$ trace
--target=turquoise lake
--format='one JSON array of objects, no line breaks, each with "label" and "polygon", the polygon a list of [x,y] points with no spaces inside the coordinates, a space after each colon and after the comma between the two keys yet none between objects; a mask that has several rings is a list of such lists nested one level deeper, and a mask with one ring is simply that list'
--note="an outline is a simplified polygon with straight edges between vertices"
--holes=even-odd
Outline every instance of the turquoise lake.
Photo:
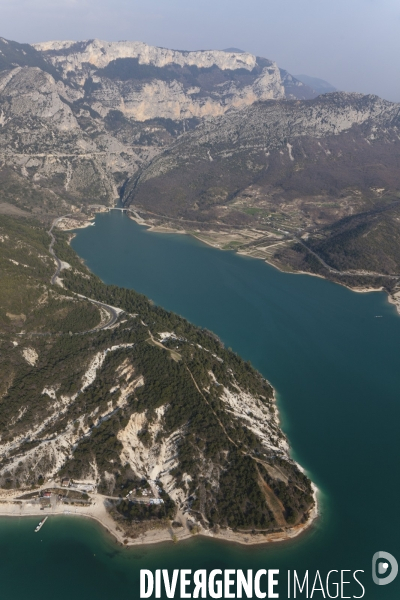
[{"label": "turquoise lake", "polygon": [[[293,454],[319,488],[321,516],[309,531],[293,541],[249,548],[201,538],[179,543],[123,550],[96,523],[72,517],[50,518],[38,537],[32,533],[38,519],[1,519],[0,524],[0,598],[10,600],[26,598],[88,598],[139,597],[139,572],[140,568],[241,569],[280,568],[280,598],[286,598],[286,570],[327,572],[332,569],[365,570],[360,576],[368,600],[398,600],[400,596],[400,577],[388,586],[374,586],[371,577],[371,555],[382,549],[400,558],[400,433],[400,318],[384,293],[359,294],[316,277],[285,274],[262,262],[211,248],[186,235],[154,234],[117,211],[96,216],[95,226],[79,231],[71,244],[92,270],[106,282],[136,289],[160,305],[218,334],[225,344],[250,361],[275,387],[284,430],[288,436]],[[347,595],[361,595],[360,586],[347,586]],[[312,597],[323,598],[321,591]]]}]

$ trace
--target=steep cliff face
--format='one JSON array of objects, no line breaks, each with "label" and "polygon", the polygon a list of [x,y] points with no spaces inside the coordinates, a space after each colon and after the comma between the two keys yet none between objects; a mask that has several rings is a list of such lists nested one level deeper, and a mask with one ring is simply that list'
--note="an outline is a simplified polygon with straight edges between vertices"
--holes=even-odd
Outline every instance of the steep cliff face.
[{"label": "steep cliff face", "polygon": [[[137,165],[151,154],[151,149],[134,151],[132,145],[116,138],[102,120],[93,118],[88,107],[81,105],[83,91],[75,89],[37,67],[17,67],[0,71],[0,154],[3,189],[3,198],[29,210],[63,210],[67,212],[70,205],[76,202],[98,202],[108,204],[118,198],[118,184],[136,171]],[[36,199],[25,191],[27,185]]]},{"label": "steep cliff face", "polygon": [[[159,78],[144,77],[139,82],[135,79],[120,82],[117,78],[109,79],[103,76],[93,75],[89,84],[91,88],[87,95],[93,109],[97,111],[104,118],[110,110],[118,110],[125,116],[136,121],[144,121],[157,118],[177,120],[218,116],[224,114],[229,108],[240,108],[251,104],[258,100],[264,100],[284,97],[283,87],[280,80],[278,68],[265,69],[250,85],[243,85],[239,82],[233,82],[224,76],[224,81],[206,92],[199,81],[200,77],[194,78],[190,71],[186,81],[178,80],[184,78],[182,73],[176,73],[176,79],[163,80],[165,73],[157,74]],[[115,68],[123,68],[123,64],[116,63]],[[211,76],[217,74],[215,69]]]},{"label": "steep cliff face", "polygon": [[256,59],[254,55],[247,53],[239,53],[214,50],[198,51],[179,51],[151,46],[141,42],[130,41],[112,42],[107,42],[96,39],[82,42],[66,41],[52,41],[34,44],[33,45],[36,50],[47,53],[51,58],[52,63],[61,67],[65,75],[72,71],[74,73],[84,70],[84,65],[91,65],[98,68],[106,67],[111,61],[121,58],[137,58],[140,64],[151,64],[157,67],[164,67],[171,64],[175,64],[182,67],[187,65],[205,68],[216,66],[223,70],[227,69],[232,70],[243,68],[250,71],[256,66]]},{"label": "steep cliff face", "polygon": [[43,119],[48,121],[53,128],[62,132],[78,129],[78,124],[68,104],[61,97],[78,99],[81,95],[68,88],[61,82],[56,83],[53,77],[37,67],[17,67],[13,69],[0,72],[0,92],[2,99],[3,128],[8,119],[20,120],[21,124],[30,125],[34,119]]},{"label": "steep cliff face", "polygon": [[[114,204],[125,182],[180,135],[193,128],[203,120],[221,116],[231,109],[240,109],[260,100],[285,99],[291,77],[287,74],[283,77],[276,64],[248,53],[217,51],[184,52],[152,47],[139,42],[123,42],[111,43],[95,40],[83,42],[49,42],[33,46],[23,45],[0,38],[0,173],[4,198],[23,209],[41,212],[67,212],[71,204]],[[292,88],[307,96],[315,93],[302,84],[291,81]]]},{"label": "steep cliff face", "polygon": [[58,70],[61,74],[86,90],[86,96],[95,110],[104,117],[111,110],[118,110],[128,117],[140,121],[156,118],[165,118],[177,120],[221,115],[231,108],[241,108],[258,100],[277,99],[288,97],[312,97],[316,95],[311,88],[281,72],[275,63],[248,53],[220,51],[205,51],[185,52],[153,47],[141,42],[104,42],[97,39],[84,42],[46,42],[34,46],[49,63]]}]

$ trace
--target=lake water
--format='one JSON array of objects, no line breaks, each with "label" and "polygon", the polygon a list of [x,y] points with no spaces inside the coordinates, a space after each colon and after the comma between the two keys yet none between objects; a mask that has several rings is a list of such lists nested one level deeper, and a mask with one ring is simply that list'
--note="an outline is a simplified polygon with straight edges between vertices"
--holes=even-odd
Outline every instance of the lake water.
[{"label": "lake water", "polygon": [[[96,216],[96,225],[80,231],[71,244],[91,269],[106,282],[137,289],[153,301],[218,334],[225,344],[253,363],[276,388],[283,426],[293,448],[293,456],[303,465],[320,490],[321,517],[305,535],[289,542],[245,548],[199,537],[177,545],[169,544],[128,550],[120,548],[94,523],[73,517],[50,518],[38,537],[32,533],[36,520],[0,520],[0,597],[9,599],[32,598],[84,598],[139,597],[139,568],[208,568],[279,568],[285,584],[287,569],[326,573],[331,569],[365,570],[360,576],[368,600],[398,600],[400,596],[400,577],[388,586],[375,586],[371,579],[372,554],[382,549],[400,558],[400,476],[399,472],[400,432],[400,318],[383,293],[358,294],[316,277],[284,274],[262,262],[211,248],[188,236],[150,233],[117,211]],[[347,586],[347,595],[361,595],[360,586]],[[287,598],[284,585],[279,588],[280,598]],[[312,597],[323,598],[320,591]]]}]

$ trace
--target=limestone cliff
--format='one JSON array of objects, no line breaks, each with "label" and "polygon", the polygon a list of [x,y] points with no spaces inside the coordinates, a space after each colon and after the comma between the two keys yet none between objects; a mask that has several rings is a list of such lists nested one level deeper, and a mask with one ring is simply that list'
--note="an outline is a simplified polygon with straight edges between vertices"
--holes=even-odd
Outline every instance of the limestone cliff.
[{"label": "limestone cliff", "polygon": [[[85,86],[93,108],[104,117],[111,110],[120,110],[124,115],[139,121],[156,118],[183,119],[194,117],[198,118],[221,115],[231,108],[239,108],[253,103],[258,100],[281,99],[287,96],[308,97],[315,95],[311,89],[293,78],[289,81],[286,72],[281,72],[276,63],[255,57],[253,54],[212,50],[188,52],[153,47],[141,42],[104,42],[97,39],[83,42],[46,42],[34,46],[52,66],[57,68],[64,78],[69,78],[81,87]],[[286,93],[285,81],[294,89],[297,85],[296,93]]]},{"label": "limestone cliff", "polygon": [[[114,204],[126,181],[178,137],[204,120],[220,116],[233,109],[240,109],[261,100],[284,99],[288,94],[284,84],[289,80],[273,62],[246,53],[218,51],[183,52],[153,47],[140,42],[104,42],[97,40],[81,42],[48,42],[31,46],[0,39],[0,171],[4,199],[24,209],[39,212],[67,212],[72,204]],[[298,81],[297,89],[306,96],[314,93]]]}]

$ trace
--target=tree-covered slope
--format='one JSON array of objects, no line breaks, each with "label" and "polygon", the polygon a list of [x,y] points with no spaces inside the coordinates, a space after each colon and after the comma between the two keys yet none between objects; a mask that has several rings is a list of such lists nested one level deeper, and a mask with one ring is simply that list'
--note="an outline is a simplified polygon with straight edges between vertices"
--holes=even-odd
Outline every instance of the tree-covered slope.
[{"label": "tree-covered slope", "polygon": [[[279,426],[271,385],[249,365],[225,347],[212,333],[195,327],[182,318],[153,305],[143,296],[131,290],[105,285],[85,268],[67,243],[67,234],[58,232],[55,252],[65,264],[61,275],[63,286],[49,284],[54,267],[48,252],[48,237],[42,226],[35,222],[1,217],[0,222],[0,254],[2,282],[13,295],[12,305],[19,308],[11,313],[9,294],[1,295],[0,371],[1,375],[0,430],[0,481],[2,487],[29,489],[49,477],[91,481],[100,492],[114,498],[115,509],[124,519],[171,518],[177,506],[188,510],[207,528],[216,525],[271,531],[288,527],[304,522],[313,504],[310,482],[289,456],[287,442]],[[164,491],[165,509],[148,514],[130,500],[121,500],[133,485],[145,486],[149,480],[159,480]],[[110,328],[101,329],[102,310],[87,297],[121,309],[118,322]]]}]

